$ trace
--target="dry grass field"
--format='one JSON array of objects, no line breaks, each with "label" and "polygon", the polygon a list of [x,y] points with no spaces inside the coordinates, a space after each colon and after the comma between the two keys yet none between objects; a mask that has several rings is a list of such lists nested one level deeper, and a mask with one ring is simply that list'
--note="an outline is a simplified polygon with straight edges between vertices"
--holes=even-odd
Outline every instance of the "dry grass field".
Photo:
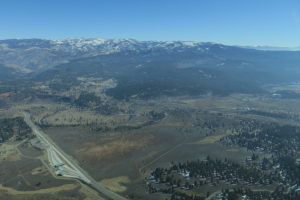
[{"label": "dry grass field", "polygon": [[99,183],[110,190],[116,192],[125,192],[127,189],[127,187],[123,185],[125,184],[129,184],[130,183],[130,179],[126,176],[122,176],[118,177],[106,179],[101,180]]},{"label": "dry grass field", "polygon": [[133,135],[128,136],[130,137],[122,136],[120,138],[105,142],[87,142],[83,144],[81,149],[79,151],[78,156],[88,161],[88,162],[111,161],[117,160],[120,157],[126,157],[132,153],[132,152],[139,151],[139,150],[147,148],[147,147],[155,142],[155,136],[150,134],[136,135],[137,134]]},{"label": "dry grass field", "polygon": [[2,155],[0,155],[0,162],[3,161],[16,161],[21,159],[20,155],[19,154],[16,149],[16,144],[10,142],[10,143],[1,144],[0,147],[0,152],[2,152]]},{"label": "dry grass field", "polygon": [[226,130],[224,134],[214,135],[206,137],[205,138],[200,140],[193,143],[191,144],[197,144],[201,145],[208,144],[212,144],[216,142],[217,142],[224,137],[228,136],[229,135],[233,134],[230,130]]},{"label": "dry grass field", "polygon": [[16,190],[12,188],[8,187],[4,187],[3,185],[0,185],[0,191],[3,191],[9,194],[16,195],[27,195],[40,194],[55,193],[57,192],[70,190],[74,189],[79,186],[78,185],[72,184],[65,184],[67,185],[63,185],[55,187],[43,189],[28,191],[24,191]]}]

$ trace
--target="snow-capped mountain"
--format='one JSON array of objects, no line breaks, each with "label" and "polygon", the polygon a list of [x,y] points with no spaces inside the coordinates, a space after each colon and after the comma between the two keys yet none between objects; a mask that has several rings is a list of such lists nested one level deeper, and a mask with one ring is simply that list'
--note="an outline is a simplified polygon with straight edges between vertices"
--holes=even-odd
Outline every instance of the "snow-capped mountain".
[{"label": "snow-capped mountain", "polygon": [[188,49],[192,49],[196,51],[204,52],[208,51],[212,45],[217,45],[221,48],[226,48],[226,46],[218,44],[187,41],[139,41],[132,39],[106,39],[94,38],[92,39],[76,38],[75,39],[55,40],[33,39],[20,39],[0,40],[0,63],[4,65],[12,67],[18,70],[22,69],[23,72],[45,70],[59,64],[64,63],[77,58],[94,56],[104,54],[108,54],[125,51],[153,51],[157,50],[172,51],[176,51],[180,52]]},{"label": "snow-capped mountain", "polygon": [[184,54],[190,55],[195,54],[200,58],[205,59],[210,59],[219,60],[225,57],[228,58],[228,56],[233,59],[244,59],[244,57],[248,55],[248,51],[256,51],[257,49],[272,50],[274,49],[259,47],[240,47],[228,46],[220,44],[205,42],[183,41],[140,41],[132,39],[109,39],[93,38],[89,39],[83,38],[70,38],[72,39],[58,40],[34,39],[18,39],[0,40],[0,64],[3,66],[15,71],[15,73],[19,72],[23,73],[44,71],[60,64],[68,62],[75,59],[85,58],[94,56],[111,54],[121,52],[143,52],[148,54],[150,53],[159,55],[163,52]]},{"label": "snow-capped mountain", "polygon": [[98,77],[115,80],[125,87],[119,87],[118,98],[124,98],[122,91],[131,91],[130,96],[142,91],[139,85],[144,84],[143,88],[153,88],[148,91],[154,91],[158,88],[165,95],[164,91],[172,91],[177,94],[186,94],[186,91],[195,92],[191,86],[197,85],[199,91],[213,91],[217,94],[246,91],[259,91],[262,84],[270,84],[291,81],[298,81],[300,76],[299,66],[300,60],[300,51],[261,51],[254,49],[219,44],[187,41],[139,41],[131,39],[80,39],[53,40],[33,39],[24,39],[4,40],[0,41],[0,82],[16,78],[30,78],[34,77],[37,82],[45,81],[52,84],[53,89],[69,88],[76,84],[77,77]]}]

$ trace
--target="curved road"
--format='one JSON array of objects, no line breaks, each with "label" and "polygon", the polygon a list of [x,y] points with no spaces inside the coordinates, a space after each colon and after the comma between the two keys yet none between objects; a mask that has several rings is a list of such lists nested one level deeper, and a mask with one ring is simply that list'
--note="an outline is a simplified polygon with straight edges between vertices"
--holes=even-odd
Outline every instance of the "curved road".
[{"label": "curved road", "polygon": [[85,171],[69,156],[59,147],[55,144],[53,140],[49,137],[37,126],[31,121],[30,114],[26,112],[22,112],[24,115],[24,120],[27,124],[32,130],[35,135],[43,142],[47,145],[64,160],[66,165],[70,166],[70,167],[78,172],[78,174],[82,175],[84,177],[81,180],[89,186],[97,191],[109,199],[116,200],[127,200],[127,199],[107,189],[102,186],[95,180]]}]

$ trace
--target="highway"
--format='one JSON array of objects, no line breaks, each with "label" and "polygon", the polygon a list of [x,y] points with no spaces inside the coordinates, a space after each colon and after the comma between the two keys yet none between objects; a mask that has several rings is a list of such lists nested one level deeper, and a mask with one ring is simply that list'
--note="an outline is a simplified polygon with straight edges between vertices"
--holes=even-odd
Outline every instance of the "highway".
[{"label": "highway", "polygon": [[32,130],[33,134],[35,134],[44,145],[46,149],[48,157],[49,162],[51,167],[55,173],[57,175],[69,178],[73,178],[79,180],[92,188],[109,199],[116,200],[127,200],[127,199],[103,187],[86,172],[69,156],[60,148],[55,144],[53,140],[44,133],[39,127],[34,124],[31,120],[30,114],[26,112],[22,112],[24,115],[24,120],[27,124]]}]

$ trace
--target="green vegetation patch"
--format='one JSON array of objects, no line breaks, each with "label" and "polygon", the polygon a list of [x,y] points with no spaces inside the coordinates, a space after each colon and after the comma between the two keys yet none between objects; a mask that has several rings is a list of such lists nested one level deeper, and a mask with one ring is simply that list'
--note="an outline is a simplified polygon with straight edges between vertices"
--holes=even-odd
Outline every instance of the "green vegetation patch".
[{"label": "green vegetation patch", "polygon": [[16,140],[20,140],[31,136],[31,130],[29,126],[24,122],[23,118],[19,117],[15,117],[17,118],[10,118],[0,119],[0,143],[4,142],[8,140],[14,136],[16,136]]}]

